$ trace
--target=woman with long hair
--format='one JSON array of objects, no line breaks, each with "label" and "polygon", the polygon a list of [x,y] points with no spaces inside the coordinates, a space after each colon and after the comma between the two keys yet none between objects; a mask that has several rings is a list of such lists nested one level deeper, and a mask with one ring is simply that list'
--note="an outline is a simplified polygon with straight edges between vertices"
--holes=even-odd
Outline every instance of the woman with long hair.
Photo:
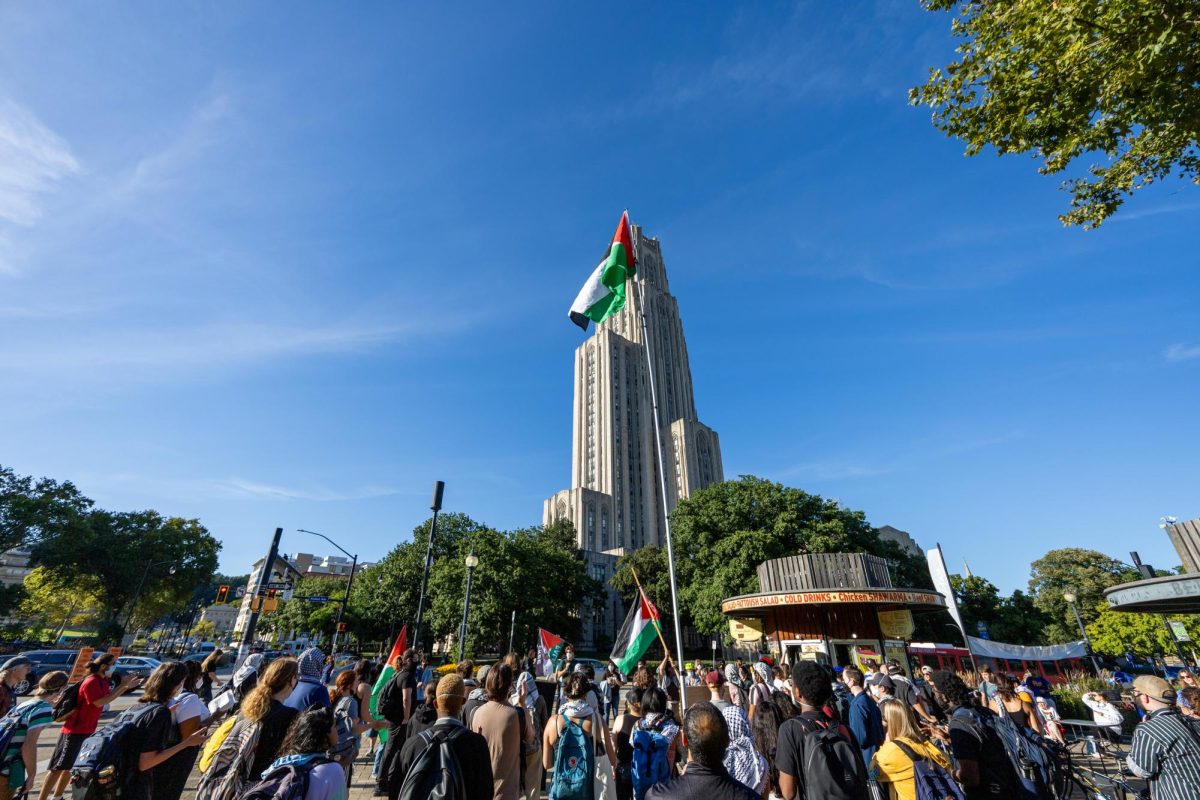
[{"label": "woman with long hair", "polygon": [[[496,800],[518,800],[521,791],[523,768],[521,757],[522,745],[532,733],[532,721],[525,706],[524,685],[518,688],[518,707],[509,704],[509,696],[514,680],[512,668],[504,661],[489,670],[486,681],[487,702],[477,709],[472,718],[471,729],[482,735],[487,742],[491,758]],[[526,722],[522,726],[522,716]]]},{"label": "woman with long hair", "polygon": [[211,702],[213,698],[213,689],[214,685],[218,687],[223,684],[215,674],[224,651],[215,649],[205,658],[200,667],[201,675],[200,686],[198,694],[205,703]]},{"label": "woman with long hair", "polygon": [[178,753],[202,744],[206,735],[205,728],[198,726],[187,737],[179,737],[176,744],[167,745],[176,738],[175,724],[169,704],[182,689],[188,677],[188,669],[182,662],[174,661],[158,666],[146,683],[138,703],[149,706],[135,717],[132,730],[122,744],[130,753],[138,753],[136,768],[122,788],[122,797],[126,800],[170,800],[180,795],[168,795],[173,780],[169,770],[164,771],[160,768]]},{"label": "woman with long hair", "polygon": [[282,704],[298,683],[299,673],[297,662],[292,658],[281,658],[271,662],[241,705],[236,721],[213,757],[213,763],[204,774],[197,789],[198,800],[239,796],[248,782],[258,778],[262,772],[275,758],[291,724],[298,712]]},{"label": "woman with long hair", "polygon": [[1010,716],[1017,725],[1023,727],[1028,727],[1038,734],[1042,733],[1040,722],[1031,700],[1025,698],[1029,696],[1017,692],[1014,677],[1006,675],[997,676],[997,687],[995,693],[988,702],[988,707],[995,713]]},{"label": "woman with long hair", "polygon": [[886,740],[873,757],[870,766],[876,773],[878,782],[888,785],[890,800],[916,800],[914,765],[916,760],[931,761],[949,773],[952,767],[945,755],[921,730],[912,711],[908,705],[894,698],[885,700],[879,705],[886,731]]},{"label": "woman with long hair", "polygon": [[[179,736],[186,739],[208,722],[210,716],[207,706],[196,693],[201,679],[201,665],[194,661],[183,662],[188,672],[180,691],[169,703],[173,723],[177,728]],[[200,745],[195,745],[177,753],[157,768],[155,778],[154,797],[179,798],[183,792],[200,750]]]},{"label": "woman with long hair", "polygon": [[616,755],[616,784],[618,800],[633,800],[632,778],[633,749],[630,737],[641,716],[641,701],[644,690],[634,687],[627,696],[625,710],[618,718],[612,732]]},{"label": "woman with long hair", "polygon": [[337,725],[338,741],[331,754],[344,768],[348,786],[351,779],[353,763],[357,757],[360,747],[360,737],[370,726],[360,717],[359,700],[355,693],[357,682],[357,673],[353,670],[345,670],[338,675],[334,688],[330,690],[330,699],[335,715],[335,722],[343,715],[349,728],[342,724]]},{"label": "woman with long hair", "polygon": [[756,708],[759,703],[769,700],[773,689],[771,668],[766,664],[760,661],[752,665],[751,674],[752,683],[747,687],[747,698],[748,718],[752,720],[756,712]]},{"label": "woman with long hair", "polygon": [[773,691],[771,697],[772,700],[785,721],[799,715],[800,710],[788,693],[781,691]]},{"label": "woman with long hair", "polygon": [[299,714],[289,729],[276,757],[262,775],[265,781],[274,770],[290,767],[308,772],[308,785],[304,796],[305,800],[345,800],[348,793],[344,770],[336,762],[328,760],[326,753],[336,745],[338,737],[332,708],[314,707]]},{"label": "woman with long hair", "polygon": [[751,723],[751,733],[755,748],[766,760],[768,779],[768,797],[772,800],[776,800],[781,797],[779,786],[779,774],[776,764],[779,728],[788,718],[778,702],[773,698],[762,703]]}]

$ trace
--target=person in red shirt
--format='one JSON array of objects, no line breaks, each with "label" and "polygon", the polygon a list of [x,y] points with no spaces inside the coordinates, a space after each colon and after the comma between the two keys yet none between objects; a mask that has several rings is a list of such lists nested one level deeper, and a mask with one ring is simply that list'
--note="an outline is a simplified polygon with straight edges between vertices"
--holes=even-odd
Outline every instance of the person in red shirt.
[{"label": "person in red shirt", "polygon": [[79,688],[78,701],[75,711],[66,718],[56,747],[49,764],[49,771],[39,793],[38,800],[61,799],[70,777],[70,773],[84,740],[96,731],[104,707],[123,694],[141,685],[143,679],[130,674],[124,675],[116,687],[112,689],[108,674],[115,660],[113,654],[105,653],[87,664],[88,673]]}]

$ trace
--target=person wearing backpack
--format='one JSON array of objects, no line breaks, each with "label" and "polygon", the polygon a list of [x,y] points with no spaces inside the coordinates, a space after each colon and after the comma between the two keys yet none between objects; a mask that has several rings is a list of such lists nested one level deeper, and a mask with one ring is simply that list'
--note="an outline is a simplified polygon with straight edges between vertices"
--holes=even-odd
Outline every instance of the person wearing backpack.
[{"label": "person wearing backpack", "polygon": [[38,795],[39,800],[57,800],[62,797],[70,778],[70,773],[84,741],[96,731],[104,707],[125,693],[141,685],[144,679],[130,674],[125,674],[115,688],[111,687],[109,674],[116,657],[110,653],[106,653],[88,662],[86,676],[76,690],[75,707],[65,719],[56,747],[49,763],[48,772]]},{"label": "person wearing backpack", "polygon": [[[459,713],[466,696],[466,687],[461,674],[449,673],[428,689],[433,696],[437,718],[429,728],[405,741],[397,759],[397,782],[390,800],[426,800],[448,781],[456,792],[460,783],[448,780],[457,774],[461,779],[461,796],[443,791],[441,797],[447,800],[491,800],[495,792],[488,745],[482,736],[467,729],[459,719]],[[448,763],[442,764],[434,756],[446,755]],[[448,746],[448,755],[442,748],[443,743]],[[438,770],[438,766],[445,766],[445,772]]]},{"label": "person wearing backpack", "polygon": [[[874,755],[870,766],[878,781],[888,786],[890,800],[949,800],[956,797],[961,800],[961,794],[950,773],[951,765],[942,752],[922,733],[910,708],[899,699],[885,700],[880,706],[887,732],[885,742]],[[939,793],[930,792],[935,787],[942,789]]]},{"label": "person wearing backpack", "polygon": [[[633,754],[631,766],[631,774],[635,800],[642,800],[651,786],[671,780],[680,738],[680,729],[668,710],[668,697],[661,688],[649,688],[642,693],[641,716],[630,738]],[[740,708],[734,710],[743,714]]]},{"label": "person wearing backpack", "polygon": [[853,734],[861,750],[864,762],[869,765],[877,750],[885,741],[883,722],[880,710],[881,706],[874,701],[864,687],[864,675],[857,667],[845,667],[842,672],[842,681],[851,694],[851,698],[845,721]]},{"label": "person wearing backpack", "polygon": [[327,751],[336,745],[338,737],[332,708],[316,706],[301,713],[292,724],[280,748],[278,757],[263,772],[260,778],[243,793],[239,800],[346,800],[348,793],[344,771],[341,765],[327,757]]},{"label": "person wearing backpack", "polygon": [[508,700],[514,677],[510,664],[501,662],[490,669],[486,682],[487,702],[476,710],[469,727],[484,737],[488,744],[495,787],[495,800],[516,800],[521,792],[523,768],[523,743],[528,742],[532,735],[533,721],[524,702],[525,684],[519,687],[518,704],[514,707]]},{"label": "person wearing backpack", "polygon": [[54,723],[52,706],[60,697],[68,682],[68,674],[62,671],[53,671],[42,677],[32,699],[19,704],[9,711],[2,723],[4,732],[0,737],[4,740],[0,746],[0,800],[9,800],[15,796],[31,794],[37,770],[37,744],[41,730]]},{"label": "person wearing backpack", "polygon": [[156,800],[161,796],[155,788],[159,767],[177,753],[203,743],[207,732],[202,726],[185,738],[179,738],[168,703],[179,693],[188,677],[187,667],[178,661],[160,664],[146,682],[130,731],[122,743],[122,755],[129,759],[121,775],[121,800]]},{"label": "person wearing backpack", "polygon": [[594,800],[595,749],[593,727],[601,723],[593,717],[592,708],[585,698],[590,688],[586,675],[577,671],[567,675],[562,690],[566,698],[552,722],[547,723],[543,738],[543,766],[546,771],[554,770],[548,797],[552,800]]},{"label": "person wearing backpack", "polygon": [[347,787],[351,781],[354,761],[358,756],[361,735],[370,728],[370,724],[363,720],[360,711],[360,702],[354,691],[358,682],[355,670],[345,670],[338,675],[334,688],[329,691],[339,740],[330,754],[345,770]]},{"label": "person wearing backpack", "polygon": [[641,701],[644,690],[634,686],[629,692],[626,698],[626,709],[618,718],[612,731],[617,764],[615,776],[616,780],[617,800],[633,800],[632,776],[632,766],[633,752],[631,740],[631,734],[636,727],[641,715]]},{"label": "person wearing backpack", "polygon": [[779,773],[780,795],[785,800],[865,800],[868,796],[867,772],[858,743],[847,726],[830,719],[823,710],[832,696],[832,686],[825,668],[813,661],[799,661],[792,668],[792,694],[801,711],[799,715],[786,721],[779,729],[776,762]]},{"label": "person wearing backpack", "polygon": [[700,702],[689,707],[684,718],[687,746],[688,760],[682,775],[668,783],[660,783],[649,788],[645,796],[647,800],[761,800],[762,795],[748,788],[730,775],[723,761],[731,742],[726,716],[710,702]]},{"label": "person wearing backpack", "polygon": [[202,776],[197,791],[197,800],[215,800],[238,796],[249,781],[256,780],[275,759],[288,730],[299,713],[282,704],[298,683],[298,666],[294,658],[280,658],[271,662],[242,703],[239,713],[214,733],[211,741],[206,744],[200,762]]},{"label": "person wearing backpack", "polygon": [[[198,694],[202,672],[200,665],[195,661],[184,662],[188,672],[183,688],[169,703],[173,723],[176,729],[175,734],[185,740],[208,721],[210,717],[207,706]],[[197,745],[185,749],[177,753],[156,769],[154,800],[176,800],[182,795],[201,748]]]},{"label": "person wearing backpack", "polygon": [[976,703],[972,692],[957,674],[948,670],[935,670],[929,678],[938,703],[947,710],[949,721],[944,733],[937,727],[932,729],[938,737],[948,741],[954,760],[954,777],[961,786],[967,800],[989,800],[1018,797],[1019,780],[1002,741],[996,731],[995,715],[987,708]]}]

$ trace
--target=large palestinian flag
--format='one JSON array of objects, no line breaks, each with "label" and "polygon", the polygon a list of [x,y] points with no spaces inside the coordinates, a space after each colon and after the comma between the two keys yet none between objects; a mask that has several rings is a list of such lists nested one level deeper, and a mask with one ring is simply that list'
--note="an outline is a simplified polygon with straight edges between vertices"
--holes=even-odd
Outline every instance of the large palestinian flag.
[{"label": "large palestinian flag", "polygon": [[659,612],[639,587],[639,601],[633,604],[617,637],[611,657],[623,674],[630,675],[651,644],[660,636],[659,621]]},{"label": "large palestinian flag", "polygon": [[[372,717],[379,718],[377,710],[378,699],[383,689],[396,673],[395,663],[407,649],[407,624],[405,624],[397,637],[385,664],[378,678],[373,686],[369,704]],[[379,736],[380,742],[386,742],[387,728],[380,729]]]},{"label": "large palestinian flag", "polygon": [[599,324],[623,308],[626,300],[626,281],[634,277],[636,267],[628,212],[623,212],[609,247],[571,306],[569,316],[572,321],[586,331],[589,321]]}]

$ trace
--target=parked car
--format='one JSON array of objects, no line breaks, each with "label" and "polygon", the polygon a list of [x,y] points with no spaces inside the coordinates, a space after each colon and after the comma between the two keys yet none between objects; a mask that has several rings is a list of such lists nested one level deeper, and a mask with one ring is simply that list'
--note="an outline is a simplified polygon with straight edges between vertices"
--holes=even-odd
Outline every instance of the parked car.
[{"label": "parked car", "polygon": [[119,681],[120,677],[126,674],[131,674],[147,680],[155,669],[163,663],[157,659],[143,656],[122,656],[117,658],[113,666],[113,677]]},{"label": "parked car", "polygon": [[14,687],[14,694],[23,695],[29,693],[38,683],[41,677],[50,672],[60,670],[70,673],[78,655],[79,650],[40,650],[23,652],[19,656],[30,659],[32,666],[25,680]]}]

